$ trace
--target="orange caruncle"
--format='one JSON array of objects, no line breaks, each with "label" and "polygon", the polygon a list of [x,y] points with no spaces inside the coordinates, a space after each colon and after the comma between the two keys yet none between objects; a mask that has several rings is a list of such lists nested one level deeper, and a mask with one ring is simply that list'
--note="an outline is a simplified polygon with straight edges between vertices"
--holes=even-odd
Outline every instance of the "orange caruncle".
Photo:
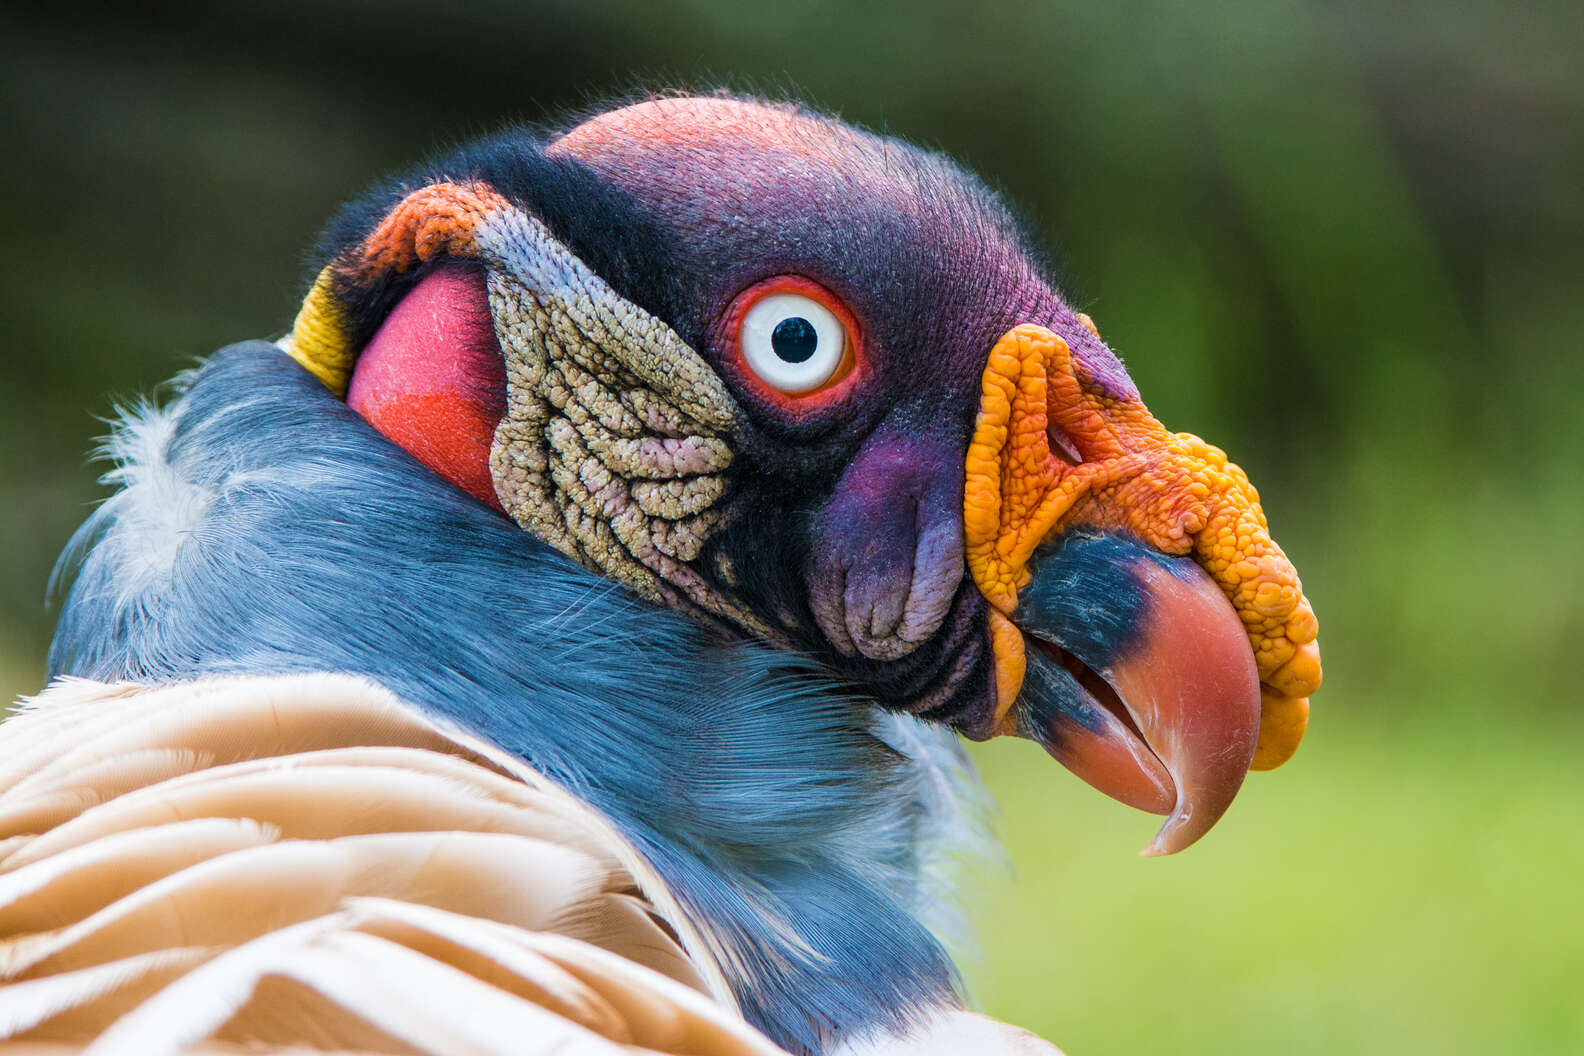
[{"label": "orange caruncle", "polygon": [[[1271,536],[1254,487],[1223,451],[1190,434],[1169,432],[1138,400],[1102,396],[1061,337],[1043,327],[1026,323],[1006,333],[993,349],[983,374],[980,411],[966,462],[965,509],[966,560],[978,586],[996,610],[1010,615],[1029,576],[1029,562],[1037,546],[1069,529],[1086,528],[1127,533],[1167,554],[1191,556],[1220,585],[1247,629],[1262,684],[1262,716],[1254,769],[1271,769],[1294,753],[1306,727],[1309,698],[1321,681],[1316,619],[1294,568]],[[1013,643],[994,635],[998,672],[1021,673],[1021,641]],[[1001,712],[1010,706],[1017,688],[1005,685],[998,693]],[[1063,438],[1082,458],[1076,464],[1062,455]]]}]

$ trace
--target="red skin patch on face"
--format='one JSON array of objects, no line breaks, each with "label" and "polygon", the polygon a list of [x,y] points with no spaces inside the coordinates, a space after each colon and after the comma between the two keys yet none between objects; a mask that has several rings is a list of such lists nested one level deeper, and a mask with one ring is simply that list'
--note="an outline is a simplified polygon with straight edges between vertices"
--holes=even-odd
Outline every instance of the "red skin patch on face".
[{"label": "red skin patch on face", "polygon": [[440,270],[426,277],[395,307],[359,357],[346,402],[383,434],[451,483],[496,509],[501,509],[488,463],[494,431],[503,414],[504,368],[495,337],[482,275],[472,270]]}]

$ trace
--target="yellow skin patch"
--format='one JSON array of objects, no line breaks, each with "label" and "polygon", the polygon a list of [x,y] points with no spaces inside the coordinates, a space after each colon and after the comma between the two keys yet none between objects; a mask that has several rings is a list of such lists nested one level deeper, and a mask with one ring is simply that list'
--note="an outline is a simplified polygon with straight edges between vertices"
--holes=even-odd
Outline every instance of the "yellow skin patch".
[{"label": "yellow skin patch", "polygon": [[[1104,396],[1062,338],[1047,328],[1026,323],[1008,332],[996,343],[982,376],[981,406],[967,458],[964,503],[967,564],[980,590],[1000,614],[1011,615],[1030,576],[1028,564],[1036,548],[1056,535],[1077,527],[1124,532],[1170,555],[1191,555],[1223,589],[1247,630],[1261,680],[1261,725],[1253,768],[1271,770],[1294,753],[1307,724],[1308,698],[1321,684],[1316,618],[1294,568],[1271,537],[1254,487],[1223,451],[1190,434],[1169,432],[1138,400]],[[1015,641],[991,620],[998,676],[1023,673],[1022,636]],[[1076,464],[1051,447],[1049,430],[1059,430],[1083,458]],[[1010,708],[1018,684],[998,690],[998,716]]]},{"label": "yellow skin patch", "polygon": [[320,273],[300,308],[287,344],[287,352],[337,396],[344,397],[350,381],[355,358],[341,309],[333,294],[334,265],[327,265]]}]

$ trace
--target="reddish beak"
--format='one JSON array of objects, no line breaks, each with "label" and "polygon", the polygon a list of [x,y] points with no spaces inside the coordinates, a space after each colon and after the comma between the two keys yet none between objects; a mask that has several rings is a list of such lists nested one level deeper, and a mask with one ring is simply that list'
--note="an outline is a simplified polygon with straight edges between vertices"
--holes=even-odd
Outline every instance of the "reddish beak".
[{"label": "reddish beak", "polygon": [[[995,683],[992,733],[1017,733],[1037,740],[1084,780],[1128,804],[1170,816],[1146,854],[1164,854],[1186,847],[1209,829],[1231,803],[1248,769],[1280,766],[1296,749],[1307,724],[1308,698],[1321,684],[1317,620],[1290,562],[1271,538],[1256,491],[1223,451],[1190,434],[1167,431],[1132,392],[1099,378],[1063,337],[1043,325],[1022,324],[1005,333],[992,348],[982,375],[979,412],[964,464],[964,561],[991,608],[988,627]],[[1088,342],[1100,336],[1082,316]]]},{"label": "reddish beak", "polygon": [[1252,762],[1260,725],[1260,685],[1242,621],[1213,580],[1190,560],[1165,558],[1123,538],[1079,535],[1046,560],[1037,561],[1011,620],[1029,643],[1027,675],[1011,716],[1017,733],[1040,742],[1056,759],[1090,785],[1133,807],[1169,816],[1144,855],[1170,854],[1191,845],[1215,824],[1235,797]]}]

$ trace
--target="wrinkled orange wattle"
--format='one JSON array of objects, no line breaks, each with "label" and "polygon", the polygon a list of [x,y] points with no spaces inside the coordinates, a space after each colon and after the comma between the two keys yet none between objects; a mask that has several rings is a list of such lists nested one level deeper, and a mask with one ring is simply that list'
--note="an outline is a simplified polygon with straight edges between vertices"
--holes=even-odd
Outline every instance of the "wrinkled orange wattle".
[{"label": "wrinkled orange wattle", "polygon": [[[1283,764],[1296,750],[1307,725],[1308,699],[1321,682],[1316,618],[1293,566],[1270,536],[1255,488],[1223,451],[1190,434],[1169,432],[1137,399],[1104,396],[1061,337],[1043,326],[1024,323],[1005,334],[994,347],[982,376],[981,405],[966,462],[964,509],[967,564],[979,588],[992,605],[991,638],[996,667],[998,728],[1010,732],[1009,712],[1021,686],[1025,663],[1023,636],[1009,619],[1030,576],[1029,562],[1037,546],[1073,527],[1125,532],[1167,554],[1191,556],[1225,592],[1248,633],[1261,683],[1261,721],[1252,769],[1267,770]],[[1050,430],[1058,430],[1082,458],[1077,464],[1050,444]]]}]

